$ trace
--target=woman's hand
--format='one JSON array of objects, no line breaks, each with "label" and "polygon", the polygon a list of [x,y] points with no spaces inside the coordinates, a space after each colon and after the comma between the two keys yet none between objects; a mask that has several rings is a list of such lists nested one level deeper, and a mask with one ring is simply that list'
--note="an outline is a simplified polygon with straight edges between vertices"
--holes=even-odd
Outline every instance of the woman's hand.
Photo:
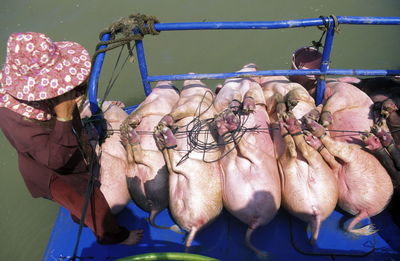
[{"label": "woman's hand", "polygon": [[76,96],[75,91],[71,91],[66,93],[56,98],[55,101],[54,110],[56,114],[58,119],[62,121],[68,121],[73,119],[73,113],[75,109],[76,105]]}]

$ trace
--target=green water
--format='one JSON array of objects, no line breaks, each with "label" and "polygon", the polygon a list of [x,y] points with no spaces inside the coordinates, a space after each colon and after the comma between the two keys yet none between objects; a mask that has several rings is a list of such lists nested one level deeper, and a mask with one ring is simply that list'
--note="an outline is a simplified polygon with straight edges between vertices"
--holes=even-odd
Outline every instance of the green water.
[{"label": "green water", "polygon": [[[0,12],[0,62],[4,63],[6,42],[9,35],[14,32],[35,31],[48,34],[53,40],[60,41],[67,40],[79,42],[92,53],[98,40],[98,33],[111,23],[122,17],[135,13],[140,13],[157,16],[161,22],[237,21],[278,20],[311,18],[333,14],[338,15],[365,16],[400,16],[400,0],[340,0],[332,1],[310,0],[297,1],[283,0],[252,0],[248,1],[230,0],[205,0],[201,1],[187,0],[120,0],[116,1],[94,0],[77,1],[31,0],[2,0]],[[249,62],[255,62],[260,69],[289,69],[290,55],[293,50],[319,39],[321,31],[315,28],[291,29],[263,31],[245,31],[163,32],[158,36],[148,36],[144,41],[150,74],[176,74],[192,72],[201,73],[232,72]],[[41,260],[47,244],[58,209],[56,204],[43,199],[32,199],[26,189],[17,168],[16,154],[0,133],[0,261]],[[390,69],[400,69],[399,58],[400,26],[355,26],[343,25],[339,34],[335,37],[331,68]],[[144,97],[141,87],[136,65],[127,64],[110,95],[109,99],[119,99],[129,105],[140,102]],[[112,70],[117,54],[117,50],[107,55],[101,82],[102,87],[108,80],[107,74]],[[205,81],[213,88],[218,81]]]}]

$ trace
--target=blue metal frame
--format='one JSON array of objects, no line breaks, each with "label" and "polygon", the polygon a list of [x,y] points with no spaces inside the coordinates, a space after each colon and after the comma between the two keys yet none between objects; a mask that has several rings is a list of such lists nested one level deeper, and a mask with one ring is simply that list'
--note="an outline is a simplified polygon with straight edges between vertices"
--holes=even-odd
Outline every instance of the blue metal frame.
[{"label": "blue metal frame", "polygon": [[[400,70],[365,70],[359,69],[353,70],[333,69],[329,69],[329,60],[333,44],[335,20],[333,16],[328,17],[291,20],[273,21],[224,22],[203,22],[181,23],[159,23],[154,25],[155,30],[160,31],[199,30],[241,30],[256,29],[260,30],[271,29],[278,29],[315,26],[323,26],[327,21],[328,27],[324,47],[322,63],[319,70],[275,70],[259,71],[252,73],[235,72],[229,73],[189,74],[165,75],[148,75],[147,64],[145,57],[143,41],[136,41],[136,49],[141,76],[145,94],[149,95],[152,91],[150,83],[163,80],[169,80],[173,81],[177,80],[196,79],[221,79],[233,77],[277,75],[319,75],[323,76],[330,75],[347,75],[370,76],[387,76],[400,75]],[[400,25],[400,17],[370,17],[348,16],[336,16],[336,21],[340,24],[369,25]],[[99,110],[97,103],[97,84],[105,54],[99,54],[96,59],[89,82],[89,98],[92,112],[95,113]],[[325,87],[325,82],[324,77],[319,77],[317,90],[316,101],[317,105],[321,103]],[[102,40],[109,40],[109,35],[105,34]],[[134,29],[134,33],[138,33],[138,29]],[[102,46],[99,48],[104,48],[107,46]]]}]

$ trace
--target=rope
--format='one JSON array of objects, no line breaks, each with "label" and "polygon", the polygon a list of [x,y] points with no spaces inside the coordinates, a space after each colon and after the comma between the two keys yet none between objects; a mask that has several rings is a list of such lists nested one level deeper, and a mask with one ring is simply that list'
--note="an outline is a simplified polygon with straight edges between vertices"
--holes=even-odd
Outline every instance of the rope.
[{"label": "rope", "polygon": [[[322,40],[330,25],[330,20],[327,21],[326,18],[327,17],[321,16],[318,17],[321,18],[323,23],[323,25],[316,27],[319,29],[323,31],[323,32],[319,40],[317,41],[312,41],[312,46],[314,46],[319,52],[319,48],[322,47],[323,47]],[[337,18],[335,15],[331,15],[329,16],[333,19],[334,25],[334,31],[337,33],[339,33],[340,29],[339,28],[339,23]]]},{"label": "rope", "polygon": [[[154,24],[160,21],[154,16],[148,16],[141,14],[132,14],[127,17],[121,19],[113,23],[106,29],[101,32],[99,37],[101,40],[104,34],[110,34],[110,40],[104,41],[100,41],[96,46],[96,50],[93,56],[92,61],[93,65],[98,54],[117,48],[124,45],[127,45],[128,51],[131,57],[133,57],[132,49],[129,42],[133,41],[142,40],[146,34],[158,35],[160,33],[154,29]],[[138,28],[140,33],[136,34],[132,31],[136,28]],[[108,45],[105,48],[99,49],[101,45]],[[121,36],[117,38],[120,34]]]},{"label": "rope", "polygon": [[316,27],[319,29],[323,31],[321,36],[319,40],[317,41],[312,40],[312,46],[314,46],[317,50],[318,52],[320,47],[323,47],[322,42],[322,40],[329,26],[329,24],[326,20],[324,16],[319,16],[319,18],[321,18],[324,25]]}]

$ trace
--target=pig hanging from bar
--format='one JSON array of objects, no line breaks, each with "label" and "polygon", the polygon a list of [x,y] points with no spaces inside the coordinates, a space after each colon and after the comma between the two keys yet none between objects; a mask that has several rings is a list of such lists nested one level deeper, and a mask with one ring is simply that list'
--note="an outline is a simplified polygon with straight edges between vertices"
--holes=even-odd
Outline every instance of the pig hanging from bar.
[{"label": "pig hanging from bar", "polygon": [[178,226],[166,227],[156,225],[154,221],[157,214],[167,207],[169,203],[168,186],[169,173],[161,151],[160,152],[154,140],[153,133],[154,129],[163,116],[169,113],[179,100],[179,91],[174,87],[170,81],[160,81],[155,87],[149,96],[141,103],[139,107],[126,118],[121,127],[122,141],[128,153],[127,158],[129,164],[133,166],[127,174],[127,184],[131,196],[137,205],[145,211],[150,213],[149,220],[150,224],[158,228],[168,228],[179,232]]},{"label": "pig hanging from bar", "polygon": [[[219,108],[219,115],[215,120],[219,136],[222,156],[220,161],[223,171],[223,204],[228,211],[248,226],[245,238],[246,245],[259,256],[267,255],[251,244],[251,236],[257,228],[270,222],[275,216],[281,204],[281,192],[279,175],[269,123],[269,118],[265,108],[265,101],[262,90],[256,78],[235,78],[227,79],[215,98],[215,108]],[[250,64],[243,67],[242,71],[255,71],[255,64]]]},{"label": "pig hanging from bar", "polygon": [[328,164],[329,159],[325,159],[326,152],[323,152],[324,148],[321,148],[321,153],[315,148],[306,143],[307,136],[303,132],[298,120],[308,113],[312,112],[315,108],[314,100],[301,85],[289,82],[286,77],[280,76],[273,76],[269,77],[261,77],[260,83],[263,89],[268,111],[273,122],[273,140],[275,145],[281,179],[282,189],[282,205],[293,215],[307,223],[311,229],[311,234],[310,243],[314,244],[317,240],[321,224],[334,210],[336,206],[338,198],[338,186],[335,174]]},{"label": "pig hanging from bar", "polygon": [[163,153],[169,172],[169,207],[171,215],[179,226],[189,232],[185,242],[186,248],[190,246],[197,232],[216,218],[222,210],[222,201],[221,168],[219,164],[220,153],[214,138],[216,132],[210,128],[210,123],[214,116],[215,112],[213,105],[214,95],[206,85],[198,80],[185,80],[184,84],[177,104],[170,113],[162,118],[155,130],[155,136],[158,147]]}]

